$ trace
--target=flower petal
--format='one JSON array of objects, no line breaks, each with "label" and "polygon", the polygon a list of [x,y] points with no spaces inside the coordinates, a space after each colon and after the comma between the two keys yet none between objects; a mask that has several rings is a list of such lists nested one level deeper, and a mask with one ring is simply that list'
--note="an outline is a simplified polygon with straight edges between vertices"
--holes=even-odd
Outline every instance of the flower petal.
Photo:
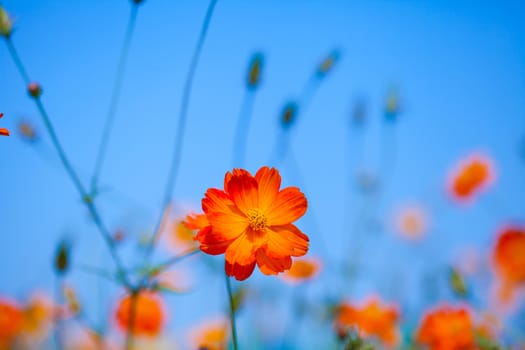
[{"label": "flower petal", "polygon": [[296,187],[287,187],[279,192],[273,203],[268,209],[267,216],[270,226],[286,225],[291,223],[303,216],[307,208],[307,201],[303,193]]},{"label": "flower petal", "polygon": [[268,256],[262,248],[257,251],[256,258],[257,264],[262,273],[266,275],[275,275],[279,273],[289,269],[292,265],[292,261],[290,256],[283,257],[279,258],[273,258]]},{"label": "flower petal", "polygon": [[242,212],[246,214],[250,209],[258,207],[259,202],[258,189],[258,185],[256,180],[251,175],[245,174],[240,175],[234,175],[231,179],[228,184],[228,192],[233,200],[238,209]]},{"label": "flower petal", "polygon": [[234,168],[232,172],[228,172],[225,174],[224,183],[224,189],[228,194],[229,192],[229,183],[231,179],[233,176],[237,176],[246,175],[251,177],[252,176],[251,173],[244,169]]},{"label": "flower petal", "polygon": [[211,226],[209,226],[200,230],[194,239],[200,241],[200,249],[204,252],[211,255],[217,255],[225,253],[225,252],[228,247],[233,241],[232,239],[226,239],[223,235],[212,230]]},{"label": "flower petal", "polygon": [[255,260],[251,264],[245,265],[235,264],[231,264],[226,261],[225,262],[225,270],[227,275],[230,276],[234,276],[238,281],[242,281],[246,279],[252,274],[256,264]]},{"label": "flower petal", "polygon": [[274,168],[269,168],[265,166],[260,168],[256,174],[255,177],[258,183],[259,203],[259,208],[266,212],[275,200],[278,194],[281,183],[281,177],[278,171]]},{"label": "flower petal", "polygon": [[225,260],[232,264],[247,265],[251,263],[255,260],[255,252],[257,248],[253,242],[248,239],[248,234],[244,233],[234,240],[227,249],[225,253]]},{"label": "flower petal", "polygon": [[202,206],[208,221],[215,232],[223,235],[226,240],[235,239],[245,230],[248,225],[248,220],[236,207],[228,195],[223,191],[215,189],[209,189],[206,193],[205,197],[202,201]]},{"label": "flower petal", "polygon": [[9,130],[4,128],[0,128],[0,135],[4,136],[8,136],[10,135]]},{"label": "flower petal", "polygon": [[281,226],[275,226],[267,228],[267,244],[265,248],[265,251],[268,256],[278,258],[288,256],[292,256],[296,257],[305,255],[307,253],[309,245],[309,238],[303,233],[293,224]]}]

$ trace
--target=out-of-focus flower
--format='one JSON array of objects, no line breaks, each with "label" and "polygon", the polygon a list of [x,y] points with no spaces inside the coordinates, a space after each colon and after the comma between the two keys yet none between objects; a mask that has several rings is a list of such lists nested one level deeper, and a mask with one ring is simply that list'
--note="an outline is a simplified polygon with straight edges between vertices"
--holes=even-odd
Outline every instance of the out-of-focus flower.
[{"label": "out-of-focus flower", "polygon": [[34,98],[38,98],[40,97],[42,93],[42,89],[39,83],[35,82],[31,82],[28,86],[28,92],[30,96]]},{"label": "out-of-focus flower", "polygon": [[453,350],[476,349],[475,342],[474,323],[469,310],[463,307],[440,306],[426,313],[421,322],[416,336],[419,343],[428,346],[428,350]]},{"label": "out-of-focus flower", "polygon": [[221,317],[214,320],[208,320],[197,326],[190,331],[190,342],[193,349],[220,350],[227,350],[228,346],[229,328],[227,319],[225,317]]},{"label": "out-of-focus flower", "polygon": [[295,120],[298,110],[298,104],[292,101],[287,103],[286,103],[282,110],[281,117],[281,121],[282,125],[284,128],[288,128],[292,125]]},{"label": "out-of-focus flower", "polygon": [[326,57],[322,60],[317,69],[317,76],[320,78],[324,77],[327,74],[332,70],[335,64],[339,59],[340,55],[340,53],[338,50],[334,50]]},{"label": "out-of-focus flower", "polygon": [[0,4],[0,35],[5,37],[7,38],[11,35],[12,31],[12,20],[8,14],[2,6]]},{"label": "out-of-focus flower", "polygon": [[417,240],[421,239],[426,232],[428,228],[428,221],[427,214],[421,206],[417,206],[408,206],[403,208],[396,213],[395,221],[395,225],[397,230],[401,236],[410,240]]},{"label": "out-of-focus flower", "polygon": [[346,334],[345,330],[353,330],[357,331],[359,335],[366,338],[371,337],[375,337],[388,347],[395,347],[399,340],[399,329],[398,325],[399,319],[399,313],[396,307],[382,304],[378,299],[372,299],[360,306],[350,303],[343,303],[336,307],[335,322],[335,327],[338,334]]},{"label": "out-of-focus flower", "polygon": [[512,299],[515,288],[525,285],[525,227],[510,226],[503,229],[498,236],[497,241],[493,250],[493,262],[495,270],[499,278],[500,288],[500,295],[504,301],[508,301]]},{"label": "out-of-focus flower", "polygon": [[261,78],[261,72],[264,61],[263,55],[260,53],[255,53],[251,59],[248,70],[247,79],[247,86],[252,89],[254,89],[259,85]]},{"label": "out-of-focus flower", "polygon": [[317,276],[321,268],[321,264],[318,259],[310,258],[301,258],[294,261],[291,268],[282,275],[282,279],[286,282],[292,284],[297,284],[311,280]]},{"label": "out-of-focus flower", "polygon": [[[138,336],[157,336],[162,330],[165,320],[165,308],[159,294],[154,292],[144,290],[134,296],[130,294],[123,297],[118,303],[115,315],[116,321],[120,329],[126,332],[131,332]],[[133,317],[133,323],[131,326],[131,317]]]},{"label": "out-of-focus flower", "polygon": [[[0,136],[9,136],[10,134],[8,129],[4,128],[0,128]],[[2,113],[0,113],[0,118],[1,118],[5,115]]]},{"label": "out-of-focus flower", "polygon": [[192,220],[193,217],[189,216],[184,220],[172,220],[169,225],[169,240],[174,249],[179,252],[183,251],[187,251],[198,246],[195,240],[196,229],[190,224],[188,226],[187,219]]},{"label": "out-of-focus flower", "polygon": [[50,331],[58,311],[57,305],[47,296],[41,293],[37,293],[32,296],[23,310],[23,316],[22,331],[24,335],[36,339],[42,339],[46,338]]},{"label": "out-of-focus flower", "polygon": [[293,263],[291,257],[305,256],[309,246],[309,238],[292,223],[305,214],[307,207],[307,201],[303,193],[296,187],[288,187],[280,190],[281,180],[279,172],[275,168],[261,167],[253,177],[247,170],[235,169],[225,175],[224,190],[212,188],[208,189],[202,201],[202,207],[210,226],[200,230],[196,237],[203,252],[214,255],[225,254],[227,276],[233,276],[238,280],[243,280],[249,277],[257,264],[263,274],[274,275],[289,269]]},{"label": "out-of-focus flower", "polygon": [[460,201],[466,201],[473,198],[474,195],[487,187],[494,180],[494,172],[492,163],[487,157],[480,155],[473,155],[460,162],[456,169],[451,173],[449,181],[449,192],[454,198]]},{"label": "out-of-focus flower", "polygon": [[38,135],[34,126],[30,122],[26,121],[20,121],[18,124],[18,131],[20,135],[25,141],[32,142],[36,142],[38,139]]},{"label": "out-of-focus flower", "polygon": [[11,344],[19,334],[22,328],[23,320],[23,312],[20,306],[15,302],[4,297],[0,297],[0,350],[6,350],[11,349]]}]

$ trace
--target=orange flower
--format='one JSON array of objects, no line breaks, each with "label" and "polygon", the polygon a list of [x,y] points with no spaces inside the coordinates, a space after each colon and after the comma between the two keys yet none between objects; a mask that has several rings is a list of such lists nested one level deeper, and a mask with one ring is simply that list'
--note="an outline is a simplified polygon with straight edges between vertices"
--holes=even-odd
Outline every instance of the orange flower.
[{"label": "orange flower", "polygon": [[491,183],[494,177],[492,164],[488,158],[480,155],[474,155],[463,161],[462,161],[456,170],[451,175],[449,183],[449,187],[451,195],[458,200],[463,201],[470,199],[478,192]]},{"label": "orange flower", "polygon": [[[8,136],[10,135],[9,130],[4,128],[0,128],[0,135],[3,136]],[[0,113],[0,118],[1,118],[5,115],[2,113]]]},{"label": "orange flower", "polygon": [[430,350],[454,350],[475,349],[474,324],[468,309],[462,307],[454,308],[447,306],[441,306],[432,310],[425,315],[420,325],[417,335],[417,341],[428,346]]},{"label": "orange flower", "polygon": [[425,233],[428,227],[428,222],[427,217],[425,211],[421,207],[415,206],[409,206],[411,207],[406,207],[399,211],[396,216],[396,227],[399,233],[404,237],[411,240],[416,240],[421,238]]},{"label": "orange flower", "polygon": [[525,228],[511,226],[502,230],[497,240],[493,253],[493,261],[496,272],[499,276],[501,284],[501,289],[500,294],[505,297],[502,299],[512,299],[514,289],[525,284]]},{"label": "orange flower", "polygon": [[399,314],[397,308],[393,306],[382,305],[378,300],[372,299],[363,305],[358,306],[348,303],[343,303],[336,308],[335,323],[336,330],[342,330],[356,328],[359,333],[362,337],[376,337],[388,347],[393,347],[398,343],[399,337],[398,323],[399,319]]},{"label": "orange flower", "polygon": [[[115,315],[118,326],[124,331],[128,332],[131,328],[132,333],[139,336],[155,336],[159,334],[163,328],[165,319],[164,306],[158,294],[150,291],[142,291],[134,297],[128,294],[119,301]],[[134,321],[130,328],[130,319],[133,311]],[[134,306],[132,302],[134,298]]]},{"label": "orange flower", "polygon": [[23,310],[24,316],[22,325],[22,329],[25,334],[36,339],[42,339],[47,336],[52,326],[54,317],[58,314],[58,308],[50,298],[43,294],[37,293],[32,296]]},{"label": "orange flower", "polygon": [[23,321],[23,312],[17,303],[10,300],[4,298],[0,298],[0,349],[11,349],[11,344],[20,332],[22,327]]},{"label": "orange flower", "polygon": [[281,178],[278,171],[273,168],[261,167],[254,177],[248,171],[241,169],[234,169],[232,173],[226,173],[224,183],[224,191],[213,188],[208,189],[202,202],[202,208],[210,225],[200,230],[196,237],[203,252],[214,255],[225,254],[225,267],[227,275],[233,276],[238,280],[244,280],[250,276],[257,264],[263,274],[274,275],[289,269],[293,263],[291,257],[305,256],[309,246],[309,238],[292,223],[305,214],[307,207],[307,201],[303,193],[296,187],[288,187],[280,190]]},{"label": "orange flower", "polygon": [[320,262],[316,259],[311,259],[303,258],[294,261],[291,268],[282,275],[283,280],[291,284],[297,284],[305,281],[310,280],[317,276],[321,267]]},{"label": "orange flower", "polygon": [[194,349],[219,350],[228,350],[228,344],[229,328],[227,319],[225,317],[214,320],[207,321],[193,329],[190,333],[190,341]]},{"label": "orange flower", "polygon": [[180,251],[186,251],[196,247],[196,244],[194,239],[195,233],[194,229],[189,228],[184,221],[176,220],[171,223],[170,239],[174,246],[175,250]]}]

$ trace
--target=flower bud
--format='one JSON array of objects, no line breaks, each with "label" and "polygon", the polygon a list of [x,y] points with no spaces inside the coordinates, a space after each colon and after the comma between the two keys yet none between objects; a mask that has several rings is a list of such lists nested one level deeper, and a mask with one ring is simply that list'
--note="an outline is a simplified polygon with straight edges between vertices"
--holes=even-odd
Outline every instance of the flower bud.
[{"label": "flower bud", "polygon": [[36,82],[31,82],[28,86],[28,94],[34,98],[38,98],[41,96],[42,92],[41,86]]},{"label": "flower bud", "polygon": [[69,269],[70,261],[70,246],[68,242],[64,241],[61,241],[57,249],[55,257],[54,264],[55,269],[58,274],[64,274]]},{"label": "flower bud", "polygon": [[281,120],[283,127],[288,128],[295,120],[297,113],[298,105],[294,102],[288,102],[284,107],[282,113]]},{"label": "flower bud", "polygon": [[326,75],[333,67],[336,62],[339,58],[340,55],[338,50],[333,50],[319,65],[317,71],[317,76],[321,78],[322,77]]},{"label": "flower bud", "polygon": [[12,31],[12,21],[8,14],[0,4],[0,35],[5,37],[7,38],[11,35]]},{"label": "flower bud", "polygon": [[263,55],[260,53],[256,53],[252,58],[249,65],[247,80],[247,84],[249,88],[256,88],[260,82],[261,76],[261,71],[263,63]]}]

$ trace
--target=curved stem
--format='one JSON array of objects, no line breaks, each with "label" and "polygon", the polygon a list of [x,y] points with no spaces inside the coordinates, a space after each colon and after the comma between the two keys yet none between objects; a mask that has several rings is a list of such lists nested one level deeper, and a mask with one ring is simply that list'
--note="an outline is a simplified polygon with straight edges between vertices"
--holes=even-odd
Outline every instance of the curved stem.
[{"label": "curved stem", "polygon": [[99,146],[93,174],[91,180],[91,193],[96,193],[99,177],[104,163],[106,152],[114,122],[121,93],[126,64],[129,54],[129,50],[135,27],[139,4],[133,3],[131,9],[126,31],[124,41],[117,68],[117,71],[112,92],[108,110],[107,112],[101,140]]},{"label": "curved stem", "polygon": [[230,278],[225,272],[224,276],[225,276],[227,291],[228,292],[229,304],[230,310],[229,311],[230,325],[231,329],[233,346],[234,350],[238,350],[238,344],[236,328],[235,315],[234,302]]},{"label": "curved stem", "polygon": [[[52,123],[45,109],[40,97],[34,97],[35,104],[44,122],[47,131],[62,163],[68,175],[73,182],[77,190],[88,209],[96,225],[104,239],[116,264],[119,276],[128,288],[130,285],[122,263],[115,249],[114,243],[108,230],[104,225],[96,208],[87,192],[81,182],[77,174],[65,153],[56,133]],[[29,85],[30,80],[15,47],[12,42],[10,37],[6,37],[6,42],[10,53],[26,85]]]},{"label": "curved stem", "polygon": [[184,142],[185,129],[187,120],[187,115],[194,77],[202,49],[207,33],[208,29],[217,0],[211,0],[208,7],[207,12],[201,30],[199,38],[194,51],[184,85],[175,141],[173,151],[173,156],[171,162],[165,187],[160,215],[156,224],[146,252],[146,265],[150,257],[153,252],[158,236],[162,230],[163,219],[167,208],[171,202],[172,192],[175,186],[176,182],[182,154]]}]

